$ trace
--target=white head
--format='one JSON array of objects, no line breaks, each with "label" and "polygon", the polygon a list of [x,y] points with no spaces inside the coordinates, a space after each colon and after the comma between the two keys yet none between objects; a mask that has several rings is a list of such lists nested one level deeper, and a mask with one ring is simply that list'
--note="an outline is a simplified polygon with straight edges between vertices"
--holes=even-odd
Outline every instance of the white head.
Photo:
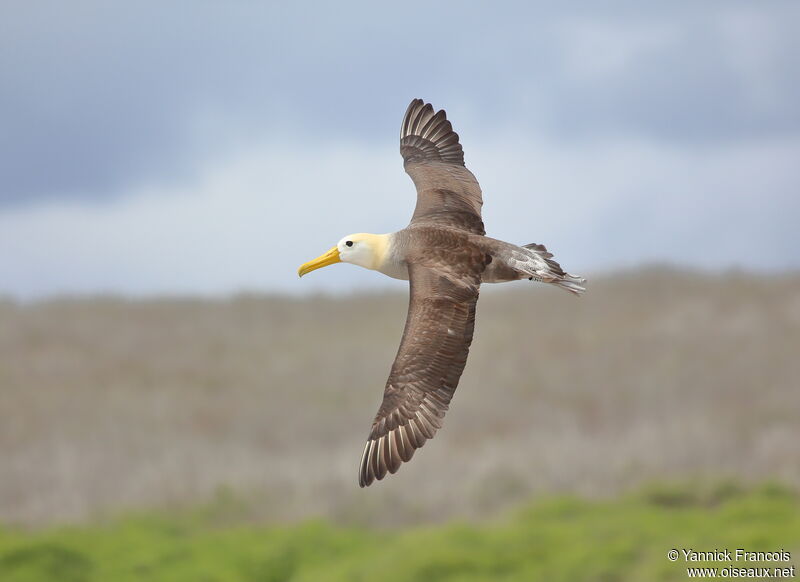
[{"label": "white head", "polygon": [[341,262],[351,263],[369,269],[378,269],[385,259],[388,241],[388,236],[365,233],[355,233],[342,238],[337,245],[321,256],[302,265],[298,270],[298,275],[302,277],[309,272],[334,263]]}]

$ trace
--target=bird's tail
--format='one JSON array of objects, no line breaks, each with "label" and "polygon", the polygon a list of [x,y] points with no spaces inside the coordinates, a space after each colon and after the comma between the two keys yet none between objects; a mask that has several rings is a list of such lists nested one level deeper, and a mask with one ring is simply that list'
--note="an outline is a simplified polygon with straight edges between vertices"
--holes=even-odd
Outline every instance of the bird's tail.
[{"label": "bird's tail", "polygon": [[544,272],[539,268],[530,278],[553,284],[574,294],[579,295],[583,294],[586,290],[584,286],[586,279],[580,276],[571,274],[564,271],[558,262],[553,259],[553,254],[548,251],[544,245],[534,243],[522,246],[534,254],[546,264],[546,268]]},{"label": "bird's tail", "polygon": [[552,283],[576,295],[582,295],[586,290],[584,284],[587,280],[585,278],[567,273],[565,273],[564,276],[559,279],[552,281]]}]

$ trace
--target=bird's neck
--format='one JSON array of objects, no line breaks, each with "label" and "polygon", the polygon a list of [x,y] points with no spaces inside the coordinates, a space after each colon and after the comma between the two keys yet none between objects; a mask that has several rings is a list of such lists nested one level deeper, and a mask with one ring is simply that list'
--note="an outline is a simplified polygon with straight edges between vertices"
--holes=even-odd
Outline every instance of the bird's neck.
[{"label": "bird's neck", "polygon": [[380,272],[390,277],[403,280],[408,280],[408,271],[405,263],[400,256],[395,247],[396,238],[394,233],[375,235],[375,239],[372,244],[374,253],[374,260],[372,269]]},{"label": "bird's neck", "polygon": [[368,234],[369,239],[370,259],[370,263],[364,266],[370,269],[380,271],[383,266],[390,260],[391,250],[391,234]]}]

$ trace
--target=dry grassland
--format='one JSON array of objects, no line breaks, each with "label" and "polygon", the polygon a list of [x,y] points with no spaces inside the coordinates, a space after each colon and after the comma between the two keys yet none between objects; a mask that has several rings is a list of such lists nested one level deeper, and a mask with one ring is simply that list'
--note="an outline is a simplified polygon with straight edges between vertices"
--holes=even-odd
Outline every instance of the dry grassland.
[{"label": "dry grassland", "polygon": [[555,289],[523,284],[485,290],[479,304],[476,336],[470,359],[443,431],[394,476],[364,491],[357,487],[357,464],[404,325],[406,296],[382,295],[304,299],[244,296],[225,301],[179,300],[66,299],[28,305],[0,301],[0,522],[42,523],[82,519],[118,509],[190,504],[229,489],[245,500],[253,517],[282,520],[322,514],[341,522],[391,524],[489,515],[531,495],[556,491],[603,497],[655,480],[730,478],[745,481],[777,479],[800,487],[800,275],[766,277],[737,274],[714,276],[650,269],[595,278],[581,300]]}]

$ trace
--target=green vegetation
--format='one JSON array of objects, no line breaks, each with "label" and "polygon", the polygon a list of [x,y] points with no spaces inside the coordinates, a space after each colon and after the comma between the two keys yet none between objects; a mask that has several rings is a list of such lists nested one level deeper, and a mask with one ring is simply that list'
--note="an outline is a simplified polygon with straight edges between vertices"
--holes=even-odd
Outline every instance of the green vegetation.
[{"label": "green vegetation", "polygon": [[0,528],[0,579],[4,582],[165,580],[170,582],[231,581],[353,581],[458,580],[524,581],[629,580],[634,581],[687,580],[685,561],[670,562],[665,555],[671,548],[693,548],[706,551],[721,548],[771,551],[783,549],[792,553],[791,562],[778,565],[797,564],[800,553],[800,498],[789,489],[769,484],[747,491],[728,484],[711,488],[693,486],[655,487],[611,501],[588,501],[573,497],[551,497],[539,501],[498,522],[460,523],[395,530],[340,527],[317,521],[282,526],[253,524],[242,520],[241,508],[227,496],[200,510],[170,515],[133,515],[98,524],[29,531]]}]

